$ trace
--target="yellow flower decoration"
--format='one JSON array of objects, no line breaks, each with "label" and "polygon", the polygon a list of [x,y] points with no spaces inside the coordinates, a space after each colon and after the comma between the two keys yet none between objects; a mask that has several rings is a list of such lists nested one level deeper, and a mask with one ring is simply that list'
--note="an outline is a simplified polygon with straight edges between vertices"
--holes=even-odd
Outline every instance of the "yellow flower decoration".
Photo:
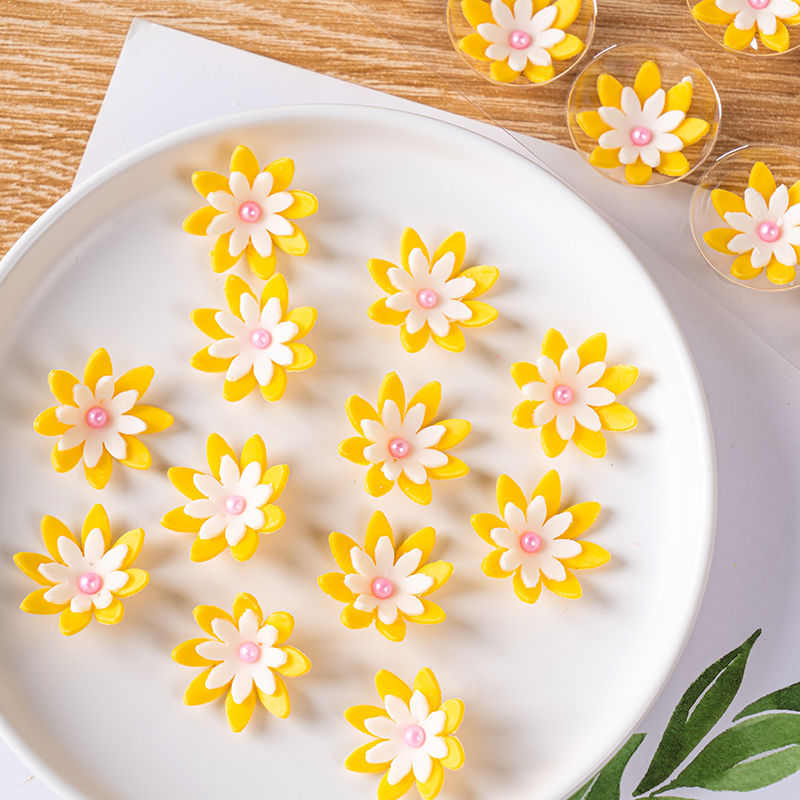
[{"label": "yellow flower decoration", "polygon": [[404,386],[395,372],[386,375],[379,390],[377,410],[359,395],[351,395],[346,402],[347,415],[358,436],[343,440],[339,446],[339,454],[353,463],[369,467],[365,477],[365,490],[372,496],[381,496],[390,491],[396,482],[405,495],[419,504],[426,505],[432,501],[431,480],[450,480],[468,475],[469,468],[463,461],[445,452],[466,438],[471,429],[470,422],[460,419],[450,419],[431,424],[441,402],[441,385],[434,381],[423,386],[406,405]]},{"label": "yellow flower decoration", "polygon": [[461,6],[463,14],[475,31],[459,41],[459,48],[469,56],[478,60],[490,63],[490,76],[498,82],[511,83],[521,75],[534,83],[542,83],[552,80],[556,73],[552,62],[572,59],[583,51],[584,45],[581,39],[565,31],[576,21],[581,9],[581,0],[507,0],[493,0],[489,3],[482,0],[462,0]]},{"label": "yellow flower decoration", "polygon": [[311,662],[300,650],[285,644],[294,630],[294,619],[288,612],[274,612],[264,620],[261,607],[252,595],[240,592],[233,602],[233,616],[216,606],[204,605],[196,607],[193,613],[198,626],[211,638],[196,638],[184,642],[173,650],[172,659],[183,666],[205,668],[189,685],[183,698],[186,705],[192,706],[209,703],[228,691],[225,706],[227,719],[232,731],[239,734],[252,718],[257,698],[270,713],[284,720],[290,716],[290,696],[282,677],[299,677],[311,670]]},{"label": "yellow flower decoration", "polygon": [[359,547],[353,539],[341,533],[331,533],[329,543],[332,554],[342,572],[330,572],[319,577],[319,584],[323,591],[335,600],[346,604],[341,614],[342,625],[351,629],[367,628],[374,622],[378,631],[390,641],[401,642],[406,634],[406,621],[421,624],[437,624],[445,621],[446,615],[442,608],[426,598],[447,583],[453,571],[453,564],[443,561],[426,563],[435,544],[435,530],[431,527],[423,528],[410,536],[396,548],[391,526],[382,511],[375,511],[367,525],[364,548]]},{"label": "yellow flower decoration", "polygon": [[286,523],[285,511],[274,504],[284,490],[290,473],[288,465],[268,466],[266,447],[260,435],[253,435],[246,441],[239,460],[226,441],[216,433],[207,438],[207,459],[211,475],[186,467],[171,467],[168,474],[171,483],[191,501],[167,513],[161,520],[162,526],[170,530],[197,534],[192,546],[190,557],[193,562],[203,562],[216,557],[229,546],[235,560],[246,561],[255,554],[262,534],[274,533]]},{"label": "yellow flower decoration", "polygon": [[416,231],[406,227],[401,238],[401,268],[390,262],[372,258],[367,264],[374,281],[390,295],[373,303],[368,312],[371,319],[381,324],[399,326],[401,342],[407,352],[417,352],[424,348],[430,337],[442,348],[454,352],[463,352],[466,343],[461,327],[474,328],[486,326],[497,318],[498,312],[488,304],[475,300],[495,283],[499,275],[497,267],[477,266],[461,271],[466,249],[466,239],[462,232],[453,233],[437,248],[432,257]]},{"label": "yellow flower decoration", "polygon": [[445,769],[457,770],[463,766],[465,759],[463,746],[455,734],[461,723],[465,711],[463,701],[454,698],[442,702],[440,686],[432,670],[424,667],[417,674],[412,688],[388,670],[380,670],[375,677],[375,685],[384,706],[361,705],[349,707],[345,713],[347,722],[375,739],[352,752],[345,761],[345,768],[362,773],[384,772],[377,791],[378,800],[397,800],[415,784],[423,800],[432,800],[438,796],[444,783]]},{"label": "yellow flower decoration", "polygon": [[766,266],[766,275],[770,282],[779,285],[791,283],[795,279],[800,247],[800,180],[789,187],[783,184],[778,186],[768,166],[758,161],[752,168],[744,198],[724,189],[714,189],[710,196],[715,209],[729,227],[712,229],[703,234],[704,241],[713,249],[727,255],[737,256],[730,267],[731,275],[742,280],[753,279],[762,273]]},{"label": "yellow flower decoration", "polygon": [[593,543],[574,541],[593,524],[601,510],[600,504],[593,502],[578,503],[560,512],[561,482],[558,472],[550,470],[540,481],[528,502],[520,487],[508,475],[501,475],[497,482],[496,493],[500,516],[488,513],[474,514],[470,520],[476,533],[494,548],[483,560],[481,569],[489,578],[513,578],[513,589],[519,600],[532,604],[538,600],[543,586],[561,597],[576,599],[582,596],[581,584],[571,570],[596,568],[608,562],[610,555],[605,549]]},{"label": "yellow flower decoration", "polygon": [[43,587],[29,594],[20,606],[23,612],[40,615],[60,614],[59,627],[61,633],[68,636],[80,632],[90,623],[93,617],[102,624],[111,625],[121,622],[125,613],[122,600],[140,592],[149,583],[149,575],[146,571],[132,567],[143,546],[145,535],[141,528],[129,531],[112,543],[109,519],[102,505],[96,503],[85,517],[79,540],[64,523],[52,516],[45,516],[41,522],[42,537],[49,556],[30,552],[16,553],[14,562],[24,574]]},{"label": "yellow flower decoration", "polygon": [[757,50],[757,44],[754,39],[757,31],[759,39],[764,46],[779,53],[785,52],[790,46],[790,35],[786,25],[797,26],[800,22],[800,6],[792,0],[772,0],[758,7],[747,0],[703,0],[692,7],[692,14],[700,22],[715,25],[727,26],[724,36],[724,45],[734,50],[743,50],[749,46]]},{"label": "yellow flower decoration", "polygon": [[607,339],[605,334],[599,333],[584,341],[577,349],[569,347],[559,330],[551,329],[546,333],[542,346],[542,355],[535,363],[515,362],[511,369],[512,377],[526,398],[514,408],[513,424],[526,429],[541,427],[541,444],[546,456],[555,457],[562,453],[570,439],[586,454],[598,458],[606,456],[607,444],[601,429],[613,431],[628,431],[637,425],[637,417],[627,407],[615,401],[615,396],[632,386],[638,377],[638,370],[632,366],[606,366]]},{"label": "yellow flower decoration", "polygon": [[231,313],[209,308],[197,309],[192,313],[192,321],[204,333],[217,341],[194,354],[191,365],[202,372],[226,373],[223,389],[223,398],[232,402],[241,400],[258,386],[264,398],[271,402],[282,399],[287,386],[287,372],[305,371],[316,363],[316,355],[312,349],[299,341],[311,331],[317,319],[317,310],[312,307],[299,307],[288,311],[288,288],[284,276],[279,273],[268,280],[258,300],[245,281],[235,276],[226,278],[224,290]]},{"label": "yellow flower decoration", "polygon": [[137,404],[147,390],[154,375],[153,367],[143,366],[130,370],[114,382],[112,363],[106,349],[100,348],[91,355],[86,364],[82,384],[70,371],[52,370],[48,378],[50,388],[59,405],[46,409],[34,420],[34,428],[40,435],[60,437],[51,452],[51,463],[57,473],[70,472],[83,458],[85,477],[94,488],[103,489],[110,479],[114,458],[134,469],[148,469],[152,462],[149,451],[134,434],[160,432],[172,425],[174,417],[157,407]]},{"label": "yellow flower decoration", "polygon": [[268,279],[275,271],[277,247],[290,255],[303,256],[308,252],[309,244],[303,232],[290,220],[310,216],[318,210],[318,200],[313,194],[303,191],[287,190],[294,176],[294,162],[288,157],[271,162],[261,173],[258,161],[251,150],[239,145],[232,154],[229,177],[210,171],[195,172],[192,177],[193,186],[210,203],[189,216],[183,223],[184,230],[192,234],[218,237],[211,254],[212,269],[216,272],[224,272],[233,267],[244,253],[251,269],[259,278]]},{"label": "yellow flower decoration", "polygon": [[661,87],[660,71],[654,62],[648,61],[639,69],[633,88],[624,86],[611,75],[603,74],[598,78],[597,91],[602,106],[596,111],[586,111],[577,115],[577,122],[585,134],[599,142],[588,159],[592,165],[601,169],[611,169],[624,166],[626,182],[636,185],[644,185],[650,181],[653,169],[667,176],[678,177],[687,173],[692,166],[681,150],[697,143],[709,133],[710,125],[706,120],[687,117],[693,95],[693,83],[689,76],[666,92]]}]

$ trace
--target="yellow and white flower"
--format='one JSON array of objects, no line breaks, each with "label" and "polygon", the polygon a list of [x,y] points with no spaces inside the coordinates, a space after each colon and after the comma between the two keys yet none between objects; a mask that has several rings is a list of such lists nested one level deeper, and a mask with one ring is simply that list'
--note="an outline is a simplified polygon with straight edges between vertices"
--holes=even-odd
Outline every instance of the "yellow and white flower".
[{"label": "yellow and white flower", "polygon": [[692,13],[698,21],[709,24],[727,26],[724,37],[724,45],[735,50],[742,50],[749,46],[757,50],[758,44],[755,37],[758,32],[758,38],[765,47],[777,52],[784,52],[790,48],[790,35],[786,25],[795,26],[800,24],[800,5],[792,0],[702,0],[692,8]]}]

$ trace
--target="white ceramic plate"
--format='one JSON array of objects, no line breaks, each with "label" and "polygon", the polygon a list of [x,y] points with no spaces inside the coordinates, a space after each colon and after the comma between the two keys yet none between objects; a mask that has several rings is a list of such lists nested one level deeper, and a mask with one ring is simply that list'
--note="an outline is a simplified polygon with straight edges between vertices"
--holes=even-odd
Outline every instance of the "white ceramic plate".
[{"label": "white ceramic plate", "polygon": [[[712,547],[715,500],[713,448],[704,400],[690,354],[666,304],[641,266],[606,224],[564,187],[518,155],[472,133],[410,114],[345,107],[284,108],[203,124],[142,149],[100,173],[59,202],[21,239],[4,260],[0,288],[0,442],[0,709],[0,727],[12,745],[52,787],[69,799],[156,800],[290,796],[298,800],[374,798],[378,777],[347,773],[342,760],[366,739],[341,717],[347,705],[377,702],[371,677],[384,666],[409,681],[422,665],[433,667],[447,697],[462,697],[468,709],[461,734],[468,760],[462,772],[447,774],[444,797],[502,800],[560,799],[586,780],[632,732],[663,686],[682,650],[701,600]],[[208,241],[183,234],[181,220],[202,203],[189,181],[193,169],[226,170],[231,151],[238,143],[250,145],[262,162],[289,155],[297,162],[295,186],[318,194],[321,211],[303,222],[312,253],[301,260],[280,255],[279,268],[289,279],[291,304],[318,306],[319,323],[308,341],[320,358],[313,370],[291,376],[285,399],[271,406],[255,394],[235,406],[221,400],[221,378],[191,369],[189,356],[210,341],[188,321],[193,307],[223,307],[222,280],[209,269]],[[259,709],[243,735],[229,733],[221,701],[192,709],[181,704],[182,691],[196,673],[169,660],[173,646],[199,634],[190,612],[200,602],[229,608],[236,591],[253,591],[266,610],[288,609],[298,621],[293,641],[314,661],[310,675],[290,682],[294,713],[283,722]],[[157,374],[145,401],[170,409],[178,421],[170,431],[147,438],[155,466],[143,474],[116,465],[109,487],[98,493],[76,472],[58,476],[48,465],[52,440],[35,435],[31,422],[52,401],[45,378],[52,367],[81,373],[87,355],[99,345],[109,349],[117,372],[150,362]],[[471,513],[495,510],[494,479],[507,471],[530,493],[543,472],[559,468],[567,501],[600,500],[605,511],[588,536],[614,556],[606,567],[580,574],[585,597],[571,602],[546,593],[534,607],[518,602],[508,581],[485,579],[478,566],[488,548],[468,525]],[[509,420],[520,395],[508,373],[513,360],[535,360],[547,328],[558,327],[574,345],[599,330],[610,336],[609,362],[638,364],[642,378],[624,398],[641,420],[636,432],[609,435],[609,456],[597,462],[571,447],[554,462],[543,457],[536,432],[518,430]],[[339,458],[336,443],[352,433],[344,412],[345,398],[353,392],[374,400],[383,374],[396,369],[411,391],[433,378],[443,382],[443,413],[472,420],[475,432],[456,452],[473,467],[467,479],[436,484],[431,507],[418,507],[398,492],[374,500],[362,490],[364,469]],[[151,586],[126,602],[126,619],[113,629],[94,624],[72,639],[59,635],[56,618],[24,615],[17,606],[33,585],[11,563],[13,552],[41,549],[38,520],[49,513],[77,528],[93,502],[105,503],[116,534],[143,525],[148,537],[139,565],[151,571]],[[383,509],[401,537],[431,523],[439,534],[434,556],[455,562],[456,575],[436,597],[449,614],[444,626],[411,626],[403,644],[388,643],[373,629],[351,632],[339,624],[340,605],[319,592],[316,576],[333,568],[326,536],[335,529],[361,539],[369,515]],[[204,438],[216,430],[238,448],[255,431],[264,435],[272,463],[289,463],[293,474],[282,500],[289,522],[246,565],[225,555],[199,566],[187,559],[192,537],[160,529],[160,516],[182,500],[165,477],[170,464],[204,468]],[[375,325],[366,316],[367,305],[382,295],[365,268],[370,256],[396,261],[403,227],[414,226],[432,248],[454,229],[468,234],[468,264],[497,264],[503,277],[487,297],[502,313],[493,326],[468,333],[467,352],[458,356],[430,346],[417,356],[403,352],[396,329]],[[260,287],[241,265],[235,270]]]}]

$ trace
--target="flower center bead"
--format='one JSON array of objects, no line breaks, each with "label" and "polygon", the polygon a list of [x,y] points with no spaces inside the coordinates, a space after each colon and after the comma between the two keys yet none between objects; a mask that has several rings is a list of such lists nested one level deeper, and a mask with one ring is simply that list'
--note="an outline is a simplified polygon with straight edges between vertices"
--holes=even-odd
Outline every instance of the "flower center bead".
[{"label": "flower center bead", "polygon": [[80,576],[78,583],[79,588],[82,593],[89,595],[97,593],[102,588],[102,580],[100,576],[92,572],[86,572]]},{"label": "flower center bead", "polygon": [[535,532],[524,532],[520,538],[520,545],[523,551],[527,553],[536,553],[541,547],[541,539]]},{"label": "flower center bead", "polygon": [[96,406],[87,410],[85,417],[86,423],[91,427],[95,429],[101,428],[107,424],[108,420],[108,414],[106,410],[101,407]]},{"label": "flower center bead", "polygon": [[390,580],[384,577],[380,577],[375,579],[372,585],[372,592],[374,596],[380,599],[387,599],[394,593],[394,585]]},{"label": "flower center bead", "polygon": [[430,289],[423,289],[417,293],[417,303],[423,308],[430,309],[436,306],[438,299],[436,292]]},{"label": "flower center bead", "polygon": [[238,495],[230,495],[225,501],[225,508],[228,513],[232,515],[239,515],[245,510],[246,502],[244,498]]},{"label": "flower center bead", "polygon": [[748,0],[751,7],[758,10],[766,8],[769,4],[770,0]]},{"label": "flower center bead", "polygon": [[421,726],[414,724],[407,726],[403,734],[403,739],[408,746],[415,749],[424,745],[426,738],[425,732]]},{"label": "flower center bead", "polygon": [[258,349],[266,349],[272,343],[272,336],[270,332],[264,329],[259,328],[252,332],[250,339],[252,346]]},{"label": "flower center bead", "polygon": [[632,130],[630,134],[630,138],[633,144],[639,146],[646,146],[651,142],[652,136],[652,132],[647,128],[643,126],[638,126]]},{"label": "flower center bead", "polygon": [[781,231],[779,226],[775,222],[765,221],[759,225],[757,232],[760,239],[765,242],[770,243],[775,242],[780,236]]},{"label": "flower center bead", "polygon": [[513,48],[519,50],[526,49],[531,43],[531,36],[526,32],[522,30],[515,30],[510,34],[509,41],[509,45]]},{"label": "flower center bead", "polygon": [[404,438],[396,437],[390,441],[388,448],[389,452],[394,458],[401,459],[405,457],[409,454],[410,448],[409,444]]},{"label": "flower center bead", "polygon": [[554,402],[560,405],[567,405],[573,401],[573,390],[567,385],[562,384],[555,387],[553,391],[553,398]]},{"label": "flower center bead", "polygon": [[258,221],[262,214],[262,209],[258,204],[252,201],[249,201],[242,204],[239,209],[239,215],[243,222],[253,223]]},{"label": "flower center bead", "polygon": [[260,646],[252,642],[246,642],[241,645],[238,651],[239,658],[246,663],[254,663],[259,659],[261,652]]}]

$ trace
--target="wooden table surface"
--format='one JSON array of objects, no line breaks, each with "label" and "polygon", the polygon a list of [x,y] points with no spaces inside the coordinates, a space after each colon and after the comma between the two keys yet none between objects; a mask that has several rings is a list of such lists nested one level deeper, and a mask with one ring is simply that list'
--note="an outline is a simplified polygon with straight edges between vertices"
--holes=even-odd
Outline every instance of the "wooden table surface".
[{"label": "wooden table surface", "polygon": [[[503,126],[553,142],[569,145],[564,106],[573,74],[542,88],[525,91],[497,88],[473,73],[453,49],[445,27],[446,0],[65,0],[0,0],[0,209],[0,257],[41,213],[69,189],[132,19],[136,16],[480,120],[490,116]],[[723,123],[714,156],[746,143],[798,144],[798,95],[800,68],[796,52],[773,58],[751,58],[728,53],[705,37],[691,18],[685,0],[599,0],[598,26],[591,48],[591,55],[614,43],[657,42],[679,47],[694,57],[715,82],[723,102]]]}]

